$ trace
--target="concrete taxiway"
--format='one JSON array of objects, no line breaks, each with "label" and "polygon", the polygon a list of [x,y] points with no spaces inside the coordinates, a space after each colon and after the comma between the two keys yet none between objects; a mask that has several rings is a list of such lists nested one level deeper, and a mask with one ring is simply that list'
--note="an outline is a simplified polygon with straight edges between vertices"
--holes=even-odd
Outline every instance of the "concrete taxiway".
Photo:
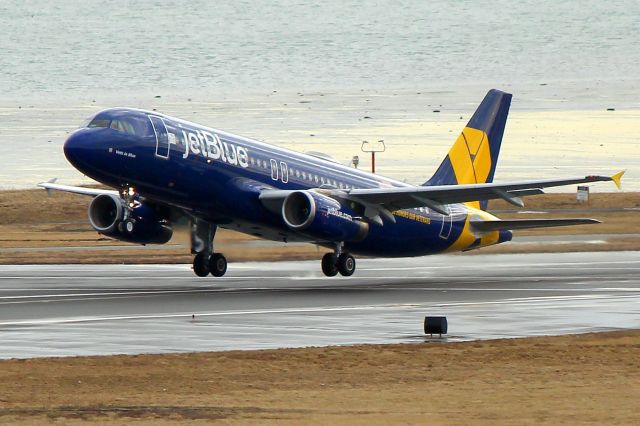
[{"label": "concrete taxiway", "polygon": [[50,356],[226,350],[375,343],[423,342],[422,322],[425,315],[447,315],[449,322],[449,341],[570,333],[640,327],[640,252],[601,252],[597,253],[498,255],[457,255],[402,259],[359,259],[356,275],[349,278],[324,278],[317,262],[231,263],[226,277],[197,279],[187,265],[74,265],[0,266],[0,358]]}]

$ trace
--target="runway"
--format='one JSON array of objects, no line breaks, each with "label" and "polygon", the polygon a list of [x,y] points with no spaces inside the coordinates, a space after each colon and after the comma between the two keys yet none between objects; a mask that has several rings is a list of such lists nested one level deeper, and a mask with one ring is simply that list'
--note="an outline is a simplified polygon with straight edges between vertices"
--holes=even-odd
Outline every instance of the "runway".
[{"label": "runway", "polygon": [[376,343],[424,342],[433,340],[421,332],[424,315],[447,315],[449,323],[448,341],[559,334],[640,327],[640,252],[600,252],[596,253],[498,255],[451,255],[406,259],[361,259],[354,277],[329,279],[322,276],[318,262],[231,263],[224,278],[196,278],[188,265],[72,265],[0,266],[0,358],[229,350]]}]

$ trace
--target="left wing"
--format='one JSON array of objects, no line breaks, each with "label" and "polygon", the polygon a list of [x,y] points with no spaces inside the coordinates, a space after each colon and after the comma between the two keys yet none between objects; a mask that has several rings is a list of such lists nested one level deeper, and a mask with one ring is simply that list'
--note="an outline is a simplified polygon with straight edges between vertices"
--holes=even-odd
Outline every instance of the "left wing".
[{"label": "left wing", "polygon": [[614,181],[620,189],[620,179],[624,171],[611,176],[590,176],[560,179],[535,180],[506,183],[493,183],[458,185],[380,188],[341,190],[330,191],[332,196],[358,202],[372,209],[378,209],[385,218],[390,212],[401,209],[420,207],[427,207],[444,215],[449,215],[445,205],[450,204],[493,199],[503,199],[514,205],[522,207],[524,205],[520,197],[527,195],[543,194],[542,188],[605,181]]}]

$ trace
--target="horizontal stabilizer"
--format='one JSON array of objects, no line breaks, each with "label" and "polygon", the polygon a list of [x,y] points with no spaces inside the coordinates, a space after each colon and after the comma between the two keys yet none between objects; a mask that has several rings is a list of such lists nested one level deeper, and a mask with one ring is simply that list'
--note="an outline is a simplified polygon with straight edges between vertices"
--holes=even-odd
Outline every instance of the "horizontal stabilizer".
[{"label": "horizontal stabilizer", "polygon": [[579,225],[592,224],[600,223],[600,221],[593,219],[522,219],[518,220],[479,221],[470,223],[474,231],[482,232],[486,232],[506,230],[529,229],[534,228],[553,227]]}]

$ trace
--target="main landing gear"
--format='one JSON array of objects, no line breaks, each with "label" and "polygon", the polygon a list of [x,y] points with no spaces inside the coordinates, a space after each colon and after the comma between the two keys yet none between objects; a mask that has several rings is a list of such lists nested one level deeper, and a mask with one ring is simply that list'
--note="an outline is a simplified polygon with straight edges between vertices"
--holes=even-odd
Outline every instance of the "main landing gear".
[{"label": "main landing gear", "polygon": [[321,263],[322,270],[325,275],[329,277],[335,276],[339,273],[344,276],[350,276],[355,272],[356,266],[356,262],[354,257],[350,253],[342,252],[342,243],[338,244],[334,253],[328,253],[323,256]]},{"label": "main landing gear", "polygon": [[195,256],[193,262],[193,269],[195,274],[200,277],[205,277],[210,274],[215,277],[221,277],[227,272],[227,260],[223,254],[213,252],[213,241],[216,230],[216,226],[208,222],[197,219],[193,219],[191,227],[191,251]]},{"label": "main landing gear", "polygon": [[226,273],[227,267],[227,261],[223,254],[219,253],[210,253],[200,252],[194,257],[193,268],[195,274],[200,277],[205,277],[209,274],[215,277],[221,277]]}]

